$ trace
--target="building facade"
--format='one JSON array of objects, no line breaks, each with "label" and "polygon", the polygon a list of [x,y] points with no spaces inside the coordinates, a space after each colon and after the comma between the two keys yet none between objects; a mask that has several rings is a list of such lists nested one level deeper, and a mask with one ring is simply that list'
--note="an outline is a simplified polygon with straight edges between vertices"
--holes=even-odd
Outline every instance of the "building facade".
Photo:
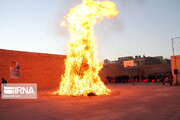
[{"label": "building facade", "polygon": [[[128,77],[135,76],[143,76],[155,74],[159,74],[170,73],[171,71],[171,63],[168,62],[171,60],[166,60],[166,62],[163,62],[164,60],[162,56],[154,57],[148,57],[142,56],[144,57],[139,56],[135,56],[134,58],[131,56],[127,56],[129,57],[120,57],[118,58],[118,62],[113,64],[114,63],[110,62],[112,64],[105,64],[100,73],[100,75],[102,79],[106,79],[107,76],[115,77],[118,76],[130,76]],[[127,67],[123,64],[127,62],[125,61],[134,61],[134,66]]]}]

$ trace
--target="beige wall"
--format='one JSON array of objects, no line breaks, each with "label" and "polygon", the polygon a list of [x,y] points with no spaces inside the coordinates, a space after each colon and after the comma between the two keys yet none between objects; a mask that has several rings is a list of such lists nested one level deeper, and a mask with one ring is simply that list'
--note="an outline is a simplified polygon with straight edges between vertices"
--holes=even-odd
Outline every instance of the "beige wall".
[{"label": "beige wall", "polygon": [[176,84],[176,75],[174,75],[175,63],[175,59],[176,61],[176,69],[178,69],[179,74],[177,75],[178,83],[179,85],[180,83],[180,55],[176,56],[171,56],[171,67],[174,79],[173,82],[173,84]]}]

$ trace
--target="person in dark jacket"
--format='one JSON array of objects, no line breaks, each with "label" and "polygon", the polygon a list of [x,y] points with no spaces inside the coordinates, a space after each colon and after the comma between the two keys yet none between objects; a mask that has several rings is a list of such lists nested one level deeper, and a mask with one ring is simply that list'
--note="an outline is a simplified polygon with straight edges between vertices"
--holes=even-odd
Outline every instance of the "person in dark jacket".
[{"label": "person in dark jacket", "polygon": [[3,77],[2,80],[2,84],[6,84],[7,82]]},{"label": "person in dark jacket", "polygon": [[[3,89],[2,89],[4,92],[4,87],[6,86],[7,82],[3,77],[2,80],[2,85]],[[1,92],[2,92],[2,91],[1,90]]]}]

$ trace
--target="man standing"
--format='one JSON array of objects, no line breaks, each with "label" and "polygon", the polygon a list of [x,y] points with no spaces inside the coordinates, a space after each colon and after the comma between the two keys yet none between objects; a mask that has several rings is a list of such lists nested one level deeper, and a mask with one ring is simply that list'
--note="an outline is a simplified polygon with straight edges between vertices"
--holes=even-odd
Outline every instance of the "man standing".
[{"label": "man standing", "polygon": [[173,77],[171,73],[170,75],[170,85],[172,85],[173,81]]},{"label": "man standing", "polygon": [[6,86],[7,82],[3,77],[2,79],[2,86],[3,88],[2,89],[3,91],[0,92],[3,92],[4,90],[4,87]]}]

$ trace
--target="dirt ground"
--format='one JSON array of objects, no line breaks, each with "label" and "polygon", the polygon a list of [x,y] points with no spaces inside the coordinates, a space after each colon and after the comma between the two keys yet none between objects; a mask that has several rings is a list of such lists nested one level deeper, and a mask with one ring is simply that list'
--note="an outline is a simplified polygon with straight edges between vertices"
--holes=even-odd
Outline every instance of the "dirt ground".
[{"label": "dirt ground", "polygon": [[180,86],[171,86],[167,85],[163,86],[162,83],[136,83],[133,87],[132,83],[128,83],[124,84],[107,84],[106,86],[112,90],[112,95],[106,96],[77,97],[70,97],[50,95],[48,93],[53,91],[51,90],[44,90],[38,91],[38,98],[34,100],[20,100],[10,99],[12,100],[4,99],[0,99],[0,120],[180,120]]}]

